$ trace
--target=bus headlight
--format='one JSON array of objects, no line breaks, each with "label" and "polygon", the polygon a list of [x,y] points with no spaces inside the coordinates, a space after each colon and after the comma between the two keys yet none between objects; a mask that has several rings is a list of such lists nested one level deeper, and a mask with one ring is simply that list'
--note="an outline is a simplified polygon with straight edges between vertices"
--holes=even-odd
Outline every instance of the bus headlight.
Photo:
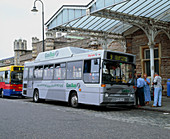
[{"label": "bus headlight", "polygon": [[15,91],[15,89],[12,90]]},{"label": "bus headlight", "polygon": [[134,94],[130,94],[129,96],[133,98],[134,96]]},{"label": "bus headlight", "polygon": [[105,97],[109,97],[109,94],[107,93],[105,93]]}]

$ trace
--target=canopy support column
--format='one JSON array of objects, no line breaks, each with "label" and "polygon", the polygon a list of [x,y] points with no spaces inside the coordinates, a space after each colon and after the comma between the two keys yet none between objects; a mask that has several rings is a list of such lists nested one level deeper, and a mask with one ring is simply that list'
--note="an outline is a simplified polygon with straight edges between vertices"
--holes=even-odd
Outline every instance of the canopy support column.
[{"label": "canopy support column", "polygon": [[160,30],[156,27],[154,27],[152,23],[148,26],[145,26],[135,25],[141,28],[145,33],[149,41],[148,44],[150,51],[150,64],[151,78],[151,83],[153,82],[154,76],[154,68],[155,70],[154,65],[154,48],[155,44],[154,40],[159,31]]},{"label": "canopy support column", "polygon": [[107,45],[108,41],[106,36],[105,35],[102,39],[101,37],[101,40],[99,40],[100,43],[103,49],[103,50],[107,50],[108,48],[108,43]]},{"label": "canopy support column", "polygon": [[150,49],[150,63],[151,77],[151,82],[153,82],[154,76],[154,44],[152,43],[153,44],[148,44]]},{"label": "canopy support column", "polygon": [[150,63],[151,77],[151,84],[153,82],[154,76],[154,68],[155,70],[154,65],[154,48],[155,44],[154,39],[155,39],[155,35],[157,32],[158,31],[153,29],[155,28],[150,27],[152,28],[148,28],[148,35],[147,35],[149,40],[148,47],[149,45],[150,53]]}]

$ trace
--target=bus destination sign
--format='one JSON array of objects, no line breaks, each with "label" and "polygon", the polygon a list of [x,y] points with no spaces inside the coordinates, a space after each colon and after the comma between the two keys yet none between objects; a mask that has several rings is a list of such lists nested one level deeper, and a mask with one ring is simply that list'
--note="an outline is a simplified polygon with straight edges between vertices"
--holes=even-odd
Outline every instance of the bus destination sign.
[{"label": "bus destination sign", "polygon": [[126,62],[133,62],[133,57],[131,56],[123,55],[109,52],[107,54],[107,59],[119,61]]},{"label": "bus destination sign", "polygon": [[22,67],[13,67],[13,70],[16,71],[23,71],[25,69]]}]

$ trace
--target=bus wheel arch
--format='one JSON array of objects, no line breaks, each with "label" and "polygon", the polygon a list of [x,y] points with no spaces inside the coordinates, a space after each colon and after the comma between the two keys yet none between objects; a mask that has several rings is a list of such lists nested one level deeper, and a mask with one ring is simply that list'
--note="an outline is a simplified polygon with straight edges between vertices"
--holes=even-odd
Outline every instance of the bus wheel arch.
[{"label": "bus wheel arch", "polygon": [[78,96],[77,91],[73,90],[71,90],[69,94],[69,100],[68,101],[70,106],[74,108],[77,108],[79,105],[78,100]]}]

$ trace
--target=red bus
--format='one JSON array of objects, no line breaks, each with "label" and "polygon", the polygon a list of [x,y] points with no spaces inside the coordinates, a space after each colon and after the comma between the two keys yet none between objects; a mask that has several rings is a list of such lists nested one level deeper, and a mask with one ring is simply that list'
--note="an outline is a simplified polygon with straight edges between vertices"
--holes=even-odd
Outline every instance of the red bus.
[{"label": "red bus", "polygon": [[23,74],[24,66],[17,66],[13,65],[13,66],[4,67],[0,67],[0,93],[1,97],[10,96],[22,96],[22,90]]}]

